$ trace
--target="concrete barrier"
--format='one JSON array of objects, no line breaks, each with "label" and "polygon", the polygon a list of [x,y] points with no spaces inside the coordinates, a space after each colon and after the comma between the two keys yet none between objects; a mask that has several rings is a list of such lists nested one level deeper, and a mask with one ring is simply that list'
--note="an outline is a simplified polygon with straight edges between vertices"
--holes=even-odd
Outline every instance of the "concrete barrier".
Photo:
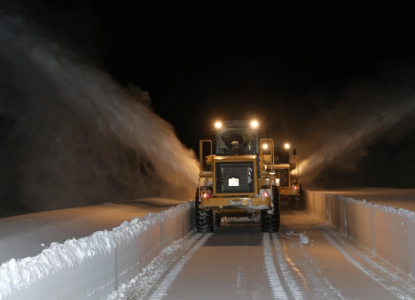
[{"label": "concrete barrier", "polygon": [[356,241],[359,245],[375,254],[397,270],[411,277],[415,274],[415,213],[404,209],[398,209],[386,206],[368,203],[341,196],[318,191],[305,191],[306,211],[320,219],[336,227],[341,233],[350,237]]},{"label": "concrete barrier", "polygon": [[0,299],[105,299],[123,284],[127,283],[136,276],[156,257],[167,247],[175,241],[188,235],[195,227],[193,218],[194,202],[186,202],[157,214],[150,214],[141,219],[137,218],[130,222],[124,222],[121,226],[109,231],[97,232],[88,237],[77,240],[69,240],[62,244],[56,244],[45,250],[38,256],[17,261],[13,260],[0,266]]}]

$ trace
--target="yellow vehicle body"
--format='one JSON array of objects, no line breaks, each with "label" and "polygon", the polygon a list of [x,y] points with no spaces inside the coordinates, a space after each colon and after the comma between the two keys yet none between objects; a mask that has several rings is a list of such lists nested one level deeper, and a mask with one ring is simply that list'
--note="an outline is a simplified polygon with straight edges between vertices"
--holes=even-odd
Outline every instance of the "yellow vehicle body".
[{"label": "yellow vehicle body", "polygon": [[281,205],[294,208],[301,208],[302,202],[301,196],[299,165],[299,156],[295,154],[289,156],[289,163],[282,163],[274,165],[277,183],[278,188],[280,197]]},{"label": "yellow vehicle body", "polygon": [[270,138],[258,140],[258,132],[255,126],[249,127],[246,121],[228,121],[224,127],[216,131],[215,156],[213,152],[213,140],[200,140],[200,165],[199,184],[195,198],[195,213],[196,227],[199,232],[213,232],[220,223],[221,219],[249,217],[253,220],[261,221],[262,230],[277,232],[280,224],[278,190],[276,186],[276,180],[274,168],[274,141]]},{"label": "yellow vehicle body", "polygon": [[235,196],[237,197],[224,197],[206,198],[202,198],[201,203],[201,207],[210,208],[214,208],[218,209],[223,210],[224,207],[247,208],[255,210],[256,208],[264,205],[267,206],[272,207],[271,197],[266,197],[262,198],[258,197],[242,197]]},{"label": "yellow vehicle body", "polygon": [[[265,163],[263,159],[258,168],[258,159],[257,155],[220,156],[210,155],[205,157],[206,164],[211,165],[211,169],[208,171],[201,170],[199,177],[199,196],[201,200],[200,208],[207,208],[214,209],[223,215],[229,213],[233,215],[237,212],[243,213],[242,212],[259,210],[273,207],[272,199],[271,195],[261,197],[260,192],[260,188],[263,186],[271,186],[275,181],[275,172],[272,170],[268,170],[260,171],[259,168],[265,169]],[[248,193],[246,192],[234,193],[230,194],[221,192],[217,185],[217,180],[209,180],[216,177],[216,162],[242,163],[251,162],[253,167],[253,173],[256,174],[260,172],[260,177],[253,176],[253,181],[254,187],[253,192]],[[205,186],[209,186],[209,182],[212,189],[210,197],[203,197],[203,191],[200,187]],[[202,145],[205,141],[209,144],[210,140],[202,140],[200,143],[200,149],[203,149]],[[272,139],[262,139],[261,143],[269,142],[272,143]],[[203,159],[203,153],[199,153],[202,160]],[[259,156],[262,157],[262,150]],[[201,160],[200,165],[204,165]]]}]

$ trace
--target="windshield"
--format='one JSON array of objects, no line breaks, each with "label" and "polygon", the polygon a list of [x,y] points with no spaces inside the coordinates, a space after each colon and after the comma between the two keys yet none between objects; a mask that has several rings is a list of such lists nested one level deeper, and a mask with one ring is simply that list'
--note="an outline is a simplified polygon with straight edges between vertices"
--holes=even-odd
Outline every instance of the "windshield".
[{"label": "windshield", "polygon": [[274,154],[275,164],[286,164],[290,163],[290,158],[289,151],[285,149],[282,147],[275,147],[274,150]]},{"label": "windshield", "polygon": [[225,127],[217,130],[216,155],[237,155],[256,154],[258,153],[257,148],[257,130],[250,128],[246,128],[236,127],[232,128],[228,127]]}]

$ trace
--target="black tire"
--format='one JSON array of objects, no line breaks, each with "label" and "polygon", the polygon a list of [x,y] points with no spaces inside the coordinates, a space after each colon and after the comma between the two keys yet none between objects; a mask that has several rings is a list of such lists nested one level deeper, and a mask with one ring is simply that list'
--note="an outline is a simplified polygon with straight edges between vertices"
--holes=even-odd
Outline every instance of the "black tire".
[{"label": "black tire", "polygon": [[270,226],[270,219],[267,210],[261,210],[261,228],[263,232],[269,232]]},{"label": "black tire", "polygon": [[219,213],[215,213],[215,225],[216,227],[220,227],[221,221],[221,217]]},{"label": "black tire", "polygon": [[302,201],[301,196],[296,196],[292,198],[291,207],[292,210],[301,210],[303,205]]},{"label": "black tire", "polygon": [[[195,202],[195,220],[197,232],[205,233],[210,232],[214,232],[215,227],[214,224],[214,219],[212,210],[208,209],[203,209],[199,208],[201,201],[199,198],[199,189],[198,187],[196,191]],[[206,187],[201,187],[201,189],[209,189]]]},{"label": "black tire", "polygon": [[292,209],[295,210],[302,210],[306,207],[305,206],[304,196],[301,184],[300,183],[299,190],[299,195],[292,197],[291,206]]},{"label": "black tire", "polygon": [[306,209],[306,205],[304,191],[302,187],[301,182],[299,186],[300,202],[300,208],[301,210],[305,210]]},{"label": "black tire", "polygon": [[[267,210],[262,210],[261,213],[261,227],[263,232],[278,232],[280,225],[280,205],[278,188],[276,186],[272,186],[273,198],[273,204],[274,206],[272,210],[270,215]],[[267,185],[266,187],[262,187],[265,188],[269,188]]]}]

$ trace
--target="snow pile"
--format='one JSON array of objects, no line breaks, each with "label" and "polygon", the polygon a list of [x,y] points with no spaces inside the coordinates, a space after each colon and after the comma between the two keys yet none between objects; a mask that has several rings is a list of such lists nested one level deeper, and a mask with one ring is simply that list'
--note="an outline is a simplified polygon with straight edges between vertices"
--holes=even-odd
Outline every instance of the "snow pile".
[{"label": "snow pile", "polygon": [[28,257],[18,261],[14,259],[2,264],[0,268],[0,300],[11,294],[28,288],[34,283],[51,275],[56,274],[66,269],[81,265],[95,257],[107,253],[112,253],[120,245],[137,237],[141,233],[155,226],[160,223],[177,217],[187,211],[191,208],[191,202],[183,203],[157,214],[149,214],[142,218],[134,218],[131,222],[125,221],[119,226],[109,231],[105,230],[96,232],[86,238],[68,240],[62,244],[52,243],[50,247],[42,251],[42,253],[34,257]]},{"label": "snow pile", "polygon": [[[361,205],[365,207],[374,208],[380,209],[380,210],[400,216],[404,216],[411,219],[415,221],[415,213],[414,211],[410,211],[406,209],[389,206],[378,204],[374,204],[365,200],[361,201],[362,200],[357,200],[349,197],[341,196],[337,196],[339,200],[341,201],[345,201],[357,205]],[[330,195],[332,196],[336,196],[337,195]]]},{"label": "snow pile", "polygon": [[76,264],[80,265],[85,260],[99,254],[111,252],[115,247],[117,235],[112,232],[104,231],[93,233],[90,237],[83,238],[78,240],[75,239],[67,240],[64,244],[52,243],[50,248],[43,250],[42,253],[35,257],[30,257],[17,261],[13,259],[6,263],[3,263],[0,269],[0,299],[13,292],[28,287],[36,281],[55,273],[67,267],[72,267]]}]

